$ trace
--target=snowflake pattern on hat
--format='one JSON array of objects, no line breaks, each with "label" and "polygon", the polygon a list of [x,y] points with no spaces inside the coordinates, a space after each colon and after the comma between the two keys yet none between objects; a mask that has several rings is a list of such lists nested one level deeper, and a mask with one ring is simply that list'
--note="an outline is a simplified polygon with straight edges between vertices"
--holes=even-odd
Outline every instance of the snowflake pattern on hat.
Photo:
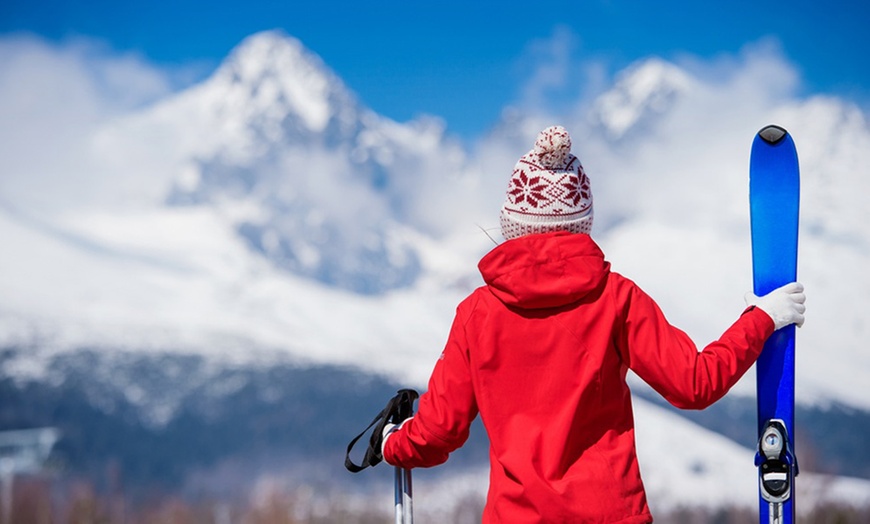
[{"label": "snowflake pattern on hat", "polygon": [[589,180],[576,156],[571,153],[571,137],[562,126],[553,126],[540,133],[533,150],[524,155],[517,163],[512,174],[500,218],[503,236],[508,239],[527,234],[560,230],[587,234],[591,231],[592,217],[592,194]]},{"label": "snowflake pattern on hat", "polygon": [[[578,164],[578,174],[566,172],[557,178],[550,177],[543,175],[530,176],[529,174],[544,169],[540,166],[526,163],[528,165],[516,168],[510,181],[507,196],[508,200],[519,210],[525,212],[531,212],[529,208],[542,209],[550,207],[549,213],[558,215],[562,214],[582,212],[586,207],[591,206],[591,192],[588,178]],[[587,206],[579,207],[582,201],[589,201]],[[572,162],[577,161],[574,156]]]}]

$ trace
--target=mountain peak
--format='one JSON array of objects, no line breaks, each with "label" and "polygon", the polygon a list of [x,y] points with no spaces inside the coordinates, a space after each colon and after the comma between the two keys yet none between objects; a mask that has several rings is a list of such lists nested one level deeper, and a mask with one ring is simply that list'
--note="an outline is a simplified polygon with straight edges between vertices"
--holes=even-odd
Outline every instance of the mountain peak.
[{"label": "mountain peak", "polygon": [[420,259],[411,241],[397,231],[396,220],[406,216],[409,199],[404,192],[410,173],[423,173],[428,161],[442,143],[441,129],[419,121],[406,125],[384,119],[364,107],[322,60],[296,39],[278,31],[266,31],[244,39],[208,80],[180,95],[172,105],[161,108],[167,120],[191,132],[185,134],[196,138],[187,149],[179,148],[176,176],[165,200],[172,205],[206,204],[218,207],[229,216],[237,237],[250,249],[283,270],[336,287],[371,294],[412,284],[421,272]]},{"label": "mountain peak", "polygon": [[278,30],[271,30],[254,34],[244,39],[233,49],[220,68],[221,72],[236,74],[236,80],[250,82],[256,81],[266,74],[273,74],[282,70],[286,73],[291,73],[299,69],[306,69],[325,70],[326,66],[317,56],[309,52],[299,40]]},{"label": "mountain peak", "polygon": [[339,108],[354,105],[352,96],[343,83],[318,56],[307,50],[300,41],[280,31],[274,30],[255,34],[245,39],[235,48],[209,81],[225,98],[226,110],[279,120],[283,120],[287,115],[295,115],[307,130],[318,133],[326,128]]},{"label": "mountain peak", "polygon": [[674,104],[680,95],[691,89],[695,82],[689,75],[677,66],[660,58],[654,57],[634,64],[619,75],[613,88],[599,97],[593,111],[593,116],[604,128],[611,138],[620,138],[632,128],[648,118],[666,113]]}]

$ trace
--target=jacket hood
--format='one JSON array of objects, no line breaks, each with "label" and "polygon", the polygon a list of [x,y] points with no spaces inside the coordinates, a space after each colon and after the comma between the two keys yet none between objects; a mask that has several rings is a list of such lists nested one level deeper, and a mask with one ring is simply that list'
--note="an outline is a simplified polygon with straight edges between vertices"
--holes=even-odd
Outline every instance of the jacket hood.
[{"label": "jacket hood", "polygon": [[484,280],[494,295],[507,305],[527,309],[537,309],[559,307],[578,301],[596,289],[603,283],[610,271],[610,264],[605,259],[602,251],[589,235],[561,232],[527,235],[506,241],[484,256],[478,265]]}]

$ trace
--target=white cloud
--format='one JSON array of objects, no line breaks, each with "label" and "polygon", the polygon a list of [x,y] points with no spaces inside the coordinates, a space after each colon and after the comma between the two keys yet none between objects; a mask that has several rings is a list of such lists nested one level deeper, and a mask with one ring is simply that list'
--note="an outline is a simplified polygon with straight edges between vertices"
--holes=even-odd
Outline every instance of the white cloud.
[{"label": "white cloud", "polygon": [[110,201],[116,198],[118,186],[124,184],[123,174],[107,172],[101,160],[92,153],[94,132],[107,122],[166,95],[172,88],[171,75],[130,54],[118,55],[95,41],[79,38],[57,46],[31,35],[15,35],[0,38],[0,190],[0,198],[23,208],[39,208],[40,212],[61,209],[72,202]]}]

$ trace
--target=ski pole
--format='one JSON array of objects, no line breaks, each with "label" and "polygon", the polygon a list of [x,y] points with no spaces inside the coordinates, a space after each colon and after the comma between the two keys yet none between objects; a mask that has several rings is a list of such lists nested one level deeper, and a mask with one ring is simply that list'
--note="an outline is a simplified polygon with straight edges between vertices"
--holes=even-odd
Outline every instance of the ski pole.
[{"label": "ski pole", "polygon": [[[402,468],[397,466],[395,469],[395,510],[396,524],[413,524],[413,500],[412,479],[411,470]],[[416,393],[412,395],[403,396],[391,418],[395,424],[400,424],[405,420],[413,415],[413,403]]]},{"label": "ski pole", "polygon": [[[402,389],[390,400],[385,408],[378,413],[366,429],[354,438],[347,447],[345,458],[345,466],[351,473],[357,473],[368,467],[375,466],[383,460],[381,453],[383,431],[388,423],[398,425],[413,415],[413,403],[420,395],[412,389]],[[396,524],[413,524],[413,510],[411,470],[395,467],[394,474],[395,489],[394,496],[395,518]],[[369,442],[369,445],[360,464],[354,463],[350,456],[353,446],[374,426]]]},{"label": "ski pole", "polygon": [[413,506],[412,491],[411,470],[395,467],[395,520],[396,524],[413,524]]}]

